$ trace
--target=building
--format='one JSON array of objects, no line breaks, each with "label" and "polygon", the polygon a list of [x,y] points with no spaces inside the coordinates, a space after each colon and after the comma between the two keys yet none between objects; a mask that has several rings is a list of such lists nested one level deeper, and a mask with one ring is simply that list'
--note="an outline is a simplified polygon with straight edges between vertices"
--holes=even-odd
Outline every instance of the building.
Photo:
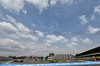
[{"label": "building", "polygon": [[54,58],[54,59],[59,60],[69,60],[73,59],[73,58],[72,54],[56,54]]},{"label": "building", "polygon": [[49,53],[48,61],[49,60],[54,60],[54,53]]},{"label": "building", "polygon": [[52,56],[54,57],[54,53],[49,53],[49,57],[53,57]]},{"label": "building", "polygon": [[52,56],[47,58],[49,59],[47,60],[54,60],[54,57]]},{"label": "building", "polygon": [[99,56],[100,58],[100,46],[95,48],[94,48],[84,52],[80,53],[75,56],[76,58],[80,59],[85,58],[86,60],[88,56],[88,58],[92,57],[90,58],[98,57]]}]

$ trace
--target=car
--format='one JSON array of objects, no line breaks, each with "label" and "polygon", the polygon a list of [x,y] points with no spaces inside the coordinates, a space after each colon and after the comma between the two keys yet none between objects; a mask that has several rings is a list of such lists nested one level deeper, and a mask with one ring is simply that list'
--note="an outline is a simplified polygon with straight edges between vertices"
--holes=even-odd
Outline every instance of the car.
[{"label": "car", "polygon": [[23,60],[18,60],[18,62],[23,62]]},{"label": "car", "polygon": [[94,61],[100,61],[100,59],[99,58],[95,58]]},{"label": "car", "polygon": [[14,60],[13,62],[18,62],[18,60]]},{"label": "car", "polygon": [[56,63],[58,61],[56,60],[50,60],[49,63]]},{"label": "car", "polygon": [[54,60],[55,64],[57,61],[58,60]]}]

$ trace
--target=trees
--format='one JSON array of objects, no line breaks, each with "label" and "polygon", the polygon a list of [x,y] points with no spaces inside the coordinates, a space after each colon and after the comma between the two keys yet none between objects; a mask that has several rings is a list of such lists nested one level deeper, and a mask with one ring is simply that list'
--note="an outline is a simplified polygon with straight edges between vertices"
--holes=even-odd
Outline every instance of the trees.
[{"label": "trees", "polygon": [[49,56],[46,56],[45,58],[46,62]]},{"label": "trees", "polygon": [[43,59],[43,56],[40,57],[42,62]]},{"label": "trees", "polygon": [[16,59],[16,56],[9,56],[9,58]]}]

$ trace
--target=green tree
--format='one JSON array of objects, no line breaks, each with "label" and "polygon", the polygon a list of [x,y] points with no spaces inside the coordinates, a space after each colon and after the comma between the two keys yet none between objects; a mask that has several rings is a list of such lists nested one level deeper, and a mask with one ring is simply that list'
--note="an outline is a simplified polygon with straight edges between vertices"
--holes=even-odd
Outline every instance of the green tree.
[{"label": "green tree", "polygon": [[45,58],[46,62],[49,56],[46,56]]},{"label": "green tree", "polygon": [[41,62],[43,60],[43,56],[41,56]]}]

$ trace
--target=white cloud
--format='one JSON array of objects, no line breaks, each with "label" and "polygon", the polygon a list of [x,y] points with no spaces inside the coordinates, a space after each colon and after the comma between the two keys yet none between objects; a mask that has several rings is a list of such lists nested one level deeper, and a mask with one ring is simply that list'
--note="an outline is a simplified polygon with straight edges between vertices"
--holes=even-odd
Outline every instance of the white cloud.
[{"label": "white cloud", "polygon": [[[7,19],[9,22],[10,23],[4,22],[0,22],[0,34],[5,35],[3,36],[8,36],[12,38],[20,38],[18,39],[25,38],[30,39],[35,41],[39,39],[34,35],[32,35],[32,31],[21,23],[20,22],[16,22],[16,20],[12,17],[7,15]],[[39,34],[40,34],[40,33],[39,32]]]},{"label": "white cloud", "polygon": [[58,47],[54,47],[57,49],[58,49]]},{"label": "white cloud", "polygon": [[73,37],[72,36],[71,41],[76,42],[78,42],[78,37]]},{"label": "white cloud", "polygon": [[[6,17],[7,17],[6,20],[7,22],[0,22],[0,50],[3,50],[3,52],[2,51],[0,51],[0,53],[5,54],[5,53],[3,53],[3,52],[7,52],[8,51],[9,53],[7,53],[8,56],[10,54],[14,55],[15,54],[15,55],[18,55],[19,54],[19,55],[21,54],[24,55],[24,54],[26,55],[25,53],[26,51],[29,52],[30,54],[32,54],[31,52],[34,52],[36,55],[40,54],[36,52],[44,52],[45,51],[47,52],[47,49],[45,49],[45,46],[43,44],[41,45],[41,43],[39,43],[38,38],[36,37],[39,36],[40,37],[44,36],[44,34],[41,31],[38,31],[38,30],[35,31],[37,32],[37,36],[33,34],[32,36],[32,33],[30,33],[32,31],[28,27],[24,26],[22,23],[18,22],[13,17],[7,15]],[[2,36],[6,38],[1,38]],[[18,38],[18,39],[15,39],[15,38]],[[48,50],[48,51],[51,51],[51,50]],[[38,50],[36,50],[38,48]],[[27,55],[29,55],[28,53]],[[8,33],[8,32],[10,32]],[[28,39],[26,40],[26,39]],[[23,41],[25,41],[23,42]],[[43,39],[44,40],[44,39]],[[28,41],[27,41],[28,40]],[[14,49],[14,50],[13,50]],[[34,50],[35,50],[35,51]],[[29,51],[30,51],[30,52]],[[16,52],[16,53],[15,53]]]},{"label": "white cloud", "polygon": [[0,5],[1,5],[6,9],[11,10],[9,11],[13,10],[18,13],[21,11],[19,10],[22,10],[24,6],[24,0],[0,0]]},{"label": "white cloud", "polygon": [[73,0],[59,0],[61,1],[61,3],[70,5],[75,1]]},{"label": "white cloud", "polygon": [[100,28],[95,28],[91,26],[90,27],[89,25],[88,30],[90,34],[94,34],[98,32],[99,30],[100,32]]},{"label": "white cloud", "polygon": [[67,47],[72,49],[74,47],[78,45],[78,43],[74,42],[70,42],[72,43],[66,44]]},{"label": "white cloud", "polygon": [[100,16],[100,5],[99,5],[95,7],[94,12],[99,14]]},{"label": "white cloud", "polygon": [[57,2],[61,2],[59,3],[64,4],[70,5],[73,4],[75,0],[50,0],[50,5],[52,6],[57,4]]},{"label": "white cloud", "polygon": [[70,50],[71,49],[75,50],[76,48],[79,44],[78,45],[79,39],[78,35],[77,37],[73,37],[68,41],[70,42],[66,43],[66,47],[70,48],[68,49]]},{"label": "white cloud", "polygon": [[[42,53],[45,49],[45,46],[44,45],[34,44],[36,42],[29,41],[31,42],[23,41],[25,42],[20,41],[22,40],[18,41],[8,38],[0,38],[0,54],[4,55],[5,54],[8,56],[12,54],[13,55],[17,55],[15,56],[20,55],[27,55],[31,54],[29,55],[33,54],[34,52],[34,54],[38,55],[40,54],[36,52],[41,52],[42,50]],[[5,52],[10,52],[6,54]],[[33,51],[33,53],[31,52]],[[36,51],[36,49],[37,49],[37,50]],[[27,52],[29,53],[26,53]]]},{"label": "white cloud", "polygon": [[34,27],[36,27],[36,25],[34,24],[31,25]]},{"label": "white cloud", "polygon": [[58,42],[65,43],[69,41],[64,37],[62,36],[51,35],[47,35],[46,38],[50,40],[50,41],[54,43]]},{"label": "white cloud", "polygon": [[82,43],[90,44],[93,42],[88,38],[84,38],[86,39],[79,39],[84,42]]},{"label": "white cloud", "polygon": [[16,22],[16,20],[12,17],[8,15],[5,16],[8,18],[9,22],[13,24],[13,26],[14,24],[16,28],[21,32],[25,32],[30,33],[31,31],[25,26],[21,23],[20,22]]},{"label": "white cloud", "polygon": [[26,14],[27,12],[27,10],[23,10],[23,13]]},{"label": "white cloud", "polygon": [[47,9],[48,5],[49,7],[48,0],[27,0],[25,1],[33,5],[40,10],[40,14],[43,10],[43,9]]},{"label": "white cloud", "polygon": [[94,20],[96,20],[96,18],[93,14],[91,18],[92,22]]},{"label": "white cloud", "polygon": [[27,2],[33,5],[40,10],[40,14],[45,8],[46,10],[48,6],[49,8],[50,4],[52,6],[57,4],[57,2],[59,2],[63,4],[68,4],[69,5],[73,4],[75,0],[24,0]]},{"label": "white cloud", "polygon": [[47,42],[47,43],[44,44],[47,46],[51,46],[51,44]]},{"label": "white cloud", "polygon": [[60,1],[58,0],[50,0],[50,4],[52,5],[56,5],[57,1]]},{"label": "white cloud", "polygon": [[0,22],[0,30],[8,33],[17,33],[18,31],[12,24],[4,22]]},{"label": "white cloud", "polygon": [[[24,10],[24,7],[26,3],[32,4],[34,6],[39,9],[39,13],[40,13],[45,9],[46,9],[51,5],[56,5],[58,1],[59,2],[63,4],[67,4],[70,5],[74,3],[76,1],[74,0],[0,0],[0,4],[4,9],[8,9],[10,11],[14,11],[18,13],[20,13],[20,11],[21,11],[26,14],[27,12],[27,10]],[[12,5],[13,5],[13,6],[12,7]]]},{"label": "white cloud", "polygon": [[85,24],[89,22],[85,15],[83,15],[78,18],[81,20],[81,24]]},{"label": "white cloud", "polygon": [[0,9],[0,20],[5,21],[4,15],[2,11]]},{"label": "white cloud", "polygon": [[9,22],[16,24],[16,20],[12,17],[8,15],[6,15],[7,19],[7,21],[11,21]]},{"label": "white cloud", "polygon": [[30,33],[31,32],[30,29],[25,26],[21,23],[16,23],[16,25],[19,31],[21,32]]},{"label": "white cloud", "polygon": [[[69,51],[70,49],[71,53],[77,54],[75,53],[80,53],[81,51],[86,51],[87,47],[85,46],[89,45],[90,47],[90,43],[91,45],[93,41],[88,38],[85,38],[81,37],[83,38],[78,38],[78,41],[77,42],[70,40],[71,41],[67,43],[66,46],[67,49],[65,50]],[[73,37],[72,36],[72,38],[73,38]],[[89,47],[88,46],[88,48],[89,48]],[[84,49],[85,47],[85,50]],[[80,50],[79,51],[79,49],[80,49]]]},{"label": "white cloud", "polygon": [[37,30],[35,31],[38,36],[40,37],[44,37],[44,34],[41,32]]},{"label": "white cloud", "polygon": [[23,46],[18,42],[9,38],[0,38],[0,49],[2,47],[3,48],[16,50],[23,49]]},{"label": "white cloud", "polygon": [[49,44],[61,43],[61,44],[69,42],[67,41],[69,40],[62,36],[51,35],[47,35],[46,38],[47,38],[46,43],[46,44],[51,45]]}]

